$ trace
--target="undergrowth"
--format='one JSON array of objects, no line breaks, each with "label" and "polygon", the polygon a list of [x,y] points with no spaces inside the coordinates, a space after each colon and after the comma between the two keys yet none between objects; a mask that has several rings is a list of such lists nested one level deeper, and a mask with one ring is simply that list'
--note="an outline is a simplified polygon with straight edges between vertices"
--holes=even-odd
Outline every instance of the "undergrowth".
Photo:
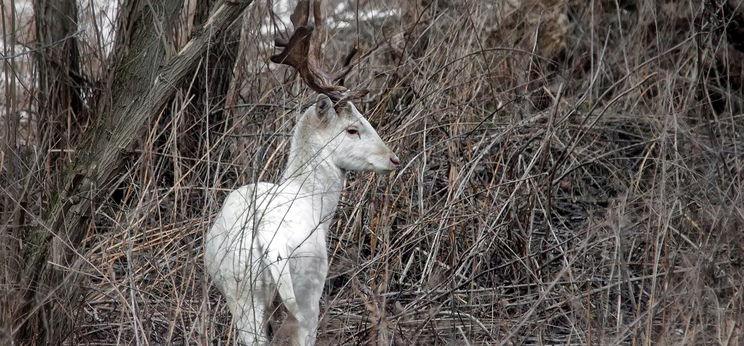
[{"label": "undergrowth", "polygon": [[[322,298],[321,344],[735,344],[743,343],[744,225],[744,112],[742,36],[732,35],[743,26],[741,1],[517,1],[438,1],[360,2],[361,10],[396,8],[391,16],[356,21],[354,5],[335,14],[338,22],[349,20],[350,26],[332,28],[326,49],[331,61],[339,61],[358,40],[363,48],[345,84],[372,90],[358,106],[403,161],[403,168],[385,177],[369,173],[350,174],[330,237],[330,275]],[[222,54],[238,56],[234,66],[217,66],[218,57],[205,57],[197,73],[207,81],[186,85],[162,114],[153,116],[105,201],[91,206],[91,220],[74,271],[83,273],[84,300],[81,306],[64,306],[77,321],[66,344],[223,344],[236,338],[224,300],[204,273],[202,238],[229,190],[256,181],[277,181],[282,171],[294,116],[314,98],[288,70],[267,63],[269,38],[258,23],[269,21],[264,1],[250,7]],[[46,137],[36,131],[34,114],[23,120],[16,136],[4,131],[2,191],[2,262],[17,263],[19,233],[41,216],[62,163],[39,150]],[[15,83],[19,97],[5,98],[3,122],[7,130],[20,110],[37,108],[33,83]],[[210,90],[229,85],[227,98],[209,98]],[[2,288],[13,286],[15,272],[5,269]],[[99,61],[85,56],[81,63],[93,71]],[[74,128],[84,132],[89,122]]]}]

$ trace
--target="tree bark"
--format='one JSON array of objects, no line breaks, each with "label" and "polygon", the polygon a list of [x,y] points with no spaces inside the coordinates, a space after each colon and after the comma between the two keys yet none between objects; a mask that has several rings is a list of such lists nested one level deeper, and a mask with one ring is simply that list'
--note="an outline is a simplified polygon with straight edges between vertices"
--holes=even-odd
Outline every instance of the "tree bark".
[{"label": "tree bark", "polygon": [[[167,27],[162,25],[170,14],[174,14],[184,1],[178,0],[134,0],[128,3],[125,10],[129,11],[130,24],[119,30],[119,40],[125,40],[127,49],[116,69],[111,87],[110,106],[105,108],[93,127],[87,131],[64,174],[61,185],[57,189],[38,227],[32,230],[25,243],[27,250],[24,255],[27,265],[22,284],[26,285],[23,315],[18,318],[17,337],[23,342],[58,344],[64,341],[75,314],[58,307],[73,308],[69,299],[80,297],[79,279],[74,270],[64,271],[57,268],[72,264],[80,242],[89,225],[90,210],[107,196],[113,188],[112,182],[120,171],[123,159],[141,133],[150,118],[158,113],[172,97],[184,77],[194,70],[210,41],[222,34],[229,25],[236,20],[252,0],[226,1],[219,4],[200,30],[172,59],[168,60],[163,36]],[[121,35],[123,29],[128,35]]]},{"label": "tree bark", "polygon": [[[81,121],[77,117],[82,115],[83,102],[80,95],[81,80],[80,69],[80,58],[76,34],[78,30],[77,20],[78,16],[76,0],[36,0],[33,2],[37,41],[41,47],[48,47],[36,53],[36,62],[39,77],[38,108],[39,115],[37,132],[43,152],[49,152],[49,149],[58,149],[55,153],[65,153],[64,149],[72,148],[73,137],[78,131],[68,127],[68,123],[74,126]],[[53,160],[65,154],[55,154]]]}]

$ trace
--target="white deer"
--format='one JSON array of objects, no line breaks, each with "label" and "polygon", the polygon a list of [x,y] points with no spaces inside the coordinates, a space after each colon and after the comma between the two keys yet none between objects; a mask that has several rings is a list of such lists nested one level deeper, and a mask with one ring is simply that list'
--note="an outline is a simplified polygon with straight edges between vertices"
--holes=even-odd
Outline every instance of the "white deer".
[{"label": "white deer", "polygon": [[400,163],[398,158],[379,137],[375,130],[351,102],[343,102],[334,106],[328,95],[320,94],[316,101],[299,119],[294,129],[287,165],[280,184],[260,183],[243,186],[229,194],[214,224],[205,237],[205,265],[216,286],[224,295],[237,327],[241,342],[251,345],[269,343],[266,331],[267,316],[274,312],[272,305],[275,289],[289,314],[298,324],[292,342],[302,345],[314,345],[319,316],[319,304],[328,269],[326,237],[337,206],[347,170],[387,172],[397,168]]}]

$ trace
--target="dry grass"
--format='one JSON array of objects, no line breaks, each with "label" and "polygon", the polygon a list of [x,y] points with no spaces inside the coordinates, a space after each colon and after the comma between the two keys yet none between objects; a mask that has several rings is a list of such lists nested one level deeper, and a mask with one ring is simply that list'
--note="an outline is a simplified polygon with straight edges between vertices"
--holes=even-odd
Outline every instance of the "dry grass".
[{"label": "dry grass", "polygon": [[[744,136],[744,55],[739,37],[725,35],[744,22],[732,20],[732,12],[720,11],[711,2],[555,1],[448,1],[361,2],[363,8],[402,8],[399,15],[335,30],[327,49],[336,62],[358,38],[366,52],[346,85],[362,85],[373,91],[359,106],[402,159],[405,167],[386,178],[369,174],[351,174],[331,232],[331,270],[322,302],[321,343],[333,344],[709,344],[736,345],[744,342]],[[86,274],[84,305],[67,307],[78,321],[66,342],[72,344],[223,344],[235,340],[230,314],[203,271],[201,239],[228,190],[253,181],[276,181],[281,173],[295,112],[313,97],[282,68],[266,67],[268,51],[254,42],[265,40],[256,23],[266,15],[263,1],[250,10],[241,34],[241,56],[233,70],[232,93],[228,100],[208,98],[210,85],[187,85],[163,113],[153,117],[105,203],[91,206],[92,221],[74,270]],[[29,128],[24,141],[4,142],[2,204],[3,243],[14,245],[16,231],[33,223],[47,202],[50,175],[47,153],[32,150],[43,138]],[[226,77],[230,72],[206,59],[197,73],[207,81]],[[25,106],[9,105],[7,96],[2,121],[11,125],[15,109],[34,106],[32,97]],[[12,245],[4,245],[3,261],[14,261]],[[742,1],[727,1],[741,15]],[[12,285],[12,274],[6,270],[3,285]],[[353,17],[354,7],[340,14]]]}]

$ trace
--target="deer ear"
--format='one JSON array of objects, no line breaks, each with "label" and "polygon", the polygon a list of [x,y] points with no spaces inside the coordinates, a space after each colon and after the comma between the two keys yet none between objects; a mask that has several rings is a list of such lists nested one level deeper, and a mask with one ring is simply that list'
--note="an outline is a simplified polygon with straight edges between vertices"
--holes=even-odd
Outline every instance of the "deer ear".
[{"label": "deer ear", "polygon": [[333,108],[333,103],[329,97],[324,94],[319,94],[316,99],[315,108],[317,117],[324,122],[328,122],[330,120],[335,116],[335,112]]}]

